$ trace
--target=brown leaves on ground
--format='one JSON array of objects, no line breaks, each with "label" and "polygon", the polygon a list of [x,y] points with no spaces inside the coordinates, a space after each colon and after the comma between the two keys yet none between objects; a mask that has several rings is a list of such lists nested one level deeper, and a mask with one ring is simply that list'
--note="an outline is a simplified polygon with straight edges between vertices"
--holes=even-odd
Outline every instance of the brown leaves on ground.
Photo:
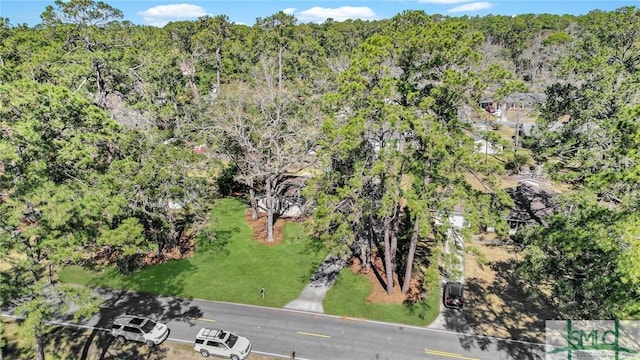
[{"label": "brown leaves on ground", "polygon": [[[162,263],[173,260],[177,260],[189,257],[195,252],[195,240],[193,236],[187,235],[183,235],[176,246],[167,247],[161,252],[161,256],[158,256],[157,252],[153,251],[146,254],[141,259],[141,264],[145,266]],[[93,257],[93,261],[97,264],[103,265],[110,264],[115,264],[122,255],[122,250],[115,250],[109,246],[104,246],[98,249]]]},{"label": "brown leaves on ground", "polygon": [[[367,277],[372,285],[372,291],[367,300],[368,303],[386,304],[402,304],[406,302],[415,302],[419,300],[422,286],[420,279],[414,277],[411,281],[410,289],[406,294],[402,294],[397,275],[394,275],[394,288],[392,294],[388,295],[386,291],[384,269],[383,263],[380,257],[374,255],[372,258],[373,265],[368,272],[360,265],[359,259],[353,258],[350,262],[350,267],[353,272]],[[267,245],[276,245],[281,243],[283,232],[283,228],[288,220],[284,218],[278,218],[274,225],[274,238],[272,242],[267,241],[266,218],[266,214],[260,212],[258,220],[253,220],[250,209],[247,209],[245,216],[246,223],[253,229],[254,240]]]},{"label": "brown leaves on ground", "polygon": [[281,242],[283,234],[283,229],[287,219],[282,218],[278,218],[275,222],[273,232],[274,232],[273,241],[269,241],[268,238],[266,222],[266,214],[261,212],[258,213],[259,216],[257,220],[253,220],[251,210],[248,208],[245,214],[245,219],[248,225],[252,228],[254,240],[267,245],[277,245]]},{"label": "brown leaves on ground", "polygon": [[350,267],[353,272],[367,277],[372,286],[372,290],[370,294],[367,298],[367,303],[386,304],[393,304],[414,303],[419,300],[422,287],[420,279],[414,275],[410,282],[410,289],[406,294],[402,293],[397,274],[394,274],[393,294],[389,295],[386,290],[386,277],[382,258],[376,254],[372,254],[372,265],[370,269],[363,268],[360,259],[356,257],[352,258],[350,262]]},{"label": "brown leaves on ground", "polygon": [[172,247],[169,249],[164,249],[162,252],[162,256],[158,257],[155,253],[150,253],[145,256],[142,261],[146,265],[156,264],[166,262],[172,260],[176,260],[185,258],[189,257],[194,253],[195,249],[195,239],[191,236],[183,236],[177,245]]}]

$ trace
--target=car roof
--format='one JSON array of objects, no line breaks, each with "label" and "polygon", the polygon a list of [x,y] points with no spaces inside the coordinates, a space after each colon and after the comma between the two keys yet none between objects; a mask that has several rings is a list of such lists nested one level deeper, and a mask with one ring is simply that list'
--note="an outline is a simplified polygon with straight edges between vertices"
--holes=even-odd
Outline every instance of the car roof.
[{"label": "car roof", "polygon": [[126,315],[121,315],[117,318],[115,319],[114,324],[125,325],[131,324],[134,325],[139,325],[148,320],[147,318],[139,316],[128,315],[124,314]]},{"label": "car roof", "polygon": [[224,330],[209,328],[201,328],[197,335],[197,338],[203,339],[216,340],[221,340],[225,338],[227,336],[228,332],[222,331]]}]

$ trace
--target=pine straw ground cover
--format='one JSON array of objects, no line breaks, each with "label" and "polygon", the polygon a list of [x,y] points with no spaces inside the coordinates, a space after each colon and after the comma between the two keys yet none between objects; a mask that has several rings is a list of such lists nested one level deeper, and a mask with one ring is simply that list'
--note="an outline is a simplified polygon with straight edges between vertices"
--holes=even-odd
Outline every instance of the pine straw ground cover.
[{"label": "pine straw ground cover", "polygon": [[[377,276],[384,276],[384,269],[382,259],[374,254],[372,258],[373,265],[371,269],[366,270],[362,267],[358,258],[354,258],[348,263],[349,267],[353,273],[366,277],[371,284],[371,292],[367,298],[365,303],[390,304],[400,305],[409,302],[416,302],[421,292],[422,284],[418,277],[411,278],[410,289],[407,293],[400,292],[398,276],[394,274],[394,290],[391,295],[387,294],[386,289]],[[288,220],[283,218],[277,219],[274,225],[274,239],[271,243],[267,239],[264,214],[256,220],[252,219],[251,213],[248,209],[245,219],[249,225],[253,230],[254,238],[257,241],[267,245],[275,245],[279,244],[282,238],[284,226]]]},{"label": "pine straw ground cover", "polygon": [[522,253],[517,250],[513,244],[502,242],[490,235],[486,236],[473,236],[473,240],[467,243],[467,250],[465,258],[465,318],[467,326],[478,334],[535,342],[544,342],[545,326],[545,320],[556,318],[552,301],[549,293],[544,291],[532,294],[526,292],[524,283],[517,269],[522,259]]}]

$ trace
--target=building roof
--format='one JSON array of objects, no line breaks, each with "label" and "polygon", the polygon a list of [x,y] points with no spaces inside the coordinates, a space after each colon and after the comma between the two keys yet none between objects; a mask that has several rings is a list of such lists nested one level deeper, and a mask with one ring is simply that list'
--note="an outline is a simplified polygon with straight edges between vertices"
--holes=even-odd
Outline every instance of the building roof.
[{"label": "building roof", "polygon": [[504,102],[513,104],[516,103],[524,105],[529,105],[543,103],[546,99],[546,95],[543,93],[513,93],[505,97]]},{"label": "building roof", "polygon": [[506,189],[507,193],[511,196],[514,201],[514,207],[509,214],[509,220],[529,224],[539,224],[545,226],[547,225],[546,218],[555,213],[557,206],[555,199],[559,193],[544,189],[539,186],[529,182],[520,182],[516,188]]}]

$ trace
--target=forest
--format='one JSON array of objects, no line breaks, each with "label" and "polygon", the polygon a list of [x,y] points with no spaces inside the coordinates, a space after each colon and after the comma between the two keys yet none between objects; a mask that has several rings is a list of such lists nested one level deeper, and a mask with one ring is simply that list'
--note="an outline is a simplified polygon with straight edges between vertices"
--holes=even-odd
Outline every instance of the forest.
[{"label": "forest", "polygon": [[[398,290],[389,285],[386,291],[407,291],[417,258],[416,246],[423,238],[440,247],[450,224],[440,221],[458,207],[465,210],[465,237],[492,227],[500,236],[510,236],[523,252],[522,273],[531,292],[550,288],[561,316],[568,319],[640,319],[640,25],[640,11],[634,7],[575,15],[524,14],[516,16],[452,17],[409,10],[386,20],[301,23],[283,11],[257,20],[254,26],[231,23],[225,14],[171,23],[161,28],[124,22],[121,10],[95,0],[58,0],[42,12],[40,25],[31,27],[0,18],[0,295],[3,305],[14,301],[37,342],[44,323],[70,302],[81,305],[77,318],[96,312],[97,302],[86,288],[50,282],[57,270],[70,264],[92,267],[96,256],[108,250],[121,273],[139,270],[141,255],[151,253],[160,258],[184,237],[202,232],[212,200],[232,195],[244,198],[256,219],[259,211],[266,214],[265,231],[272,240],[274,222],[290,204],[299,205],[307,220],[305,229],[337,256],[355,255],[368,265],[373,251],[381,250],[388,285],[396,272],[403,281]],[[513,204],[500,180],[501,176],[517,173],[523,166],[538,166],[562,191],[555,213],[538,226],[526,226],[509,235],[507,216]],[[537,126],[515,146],[490,129],[478,133],[465,113],[485,114],[479,104],[489,97],[498,105],[514,94],[545,94],[530,110]],[[473,133],[504,147],[504,152],[487,156],[474,151]],[[59,296],[59,304],[46,301],[50,296]]]}]

